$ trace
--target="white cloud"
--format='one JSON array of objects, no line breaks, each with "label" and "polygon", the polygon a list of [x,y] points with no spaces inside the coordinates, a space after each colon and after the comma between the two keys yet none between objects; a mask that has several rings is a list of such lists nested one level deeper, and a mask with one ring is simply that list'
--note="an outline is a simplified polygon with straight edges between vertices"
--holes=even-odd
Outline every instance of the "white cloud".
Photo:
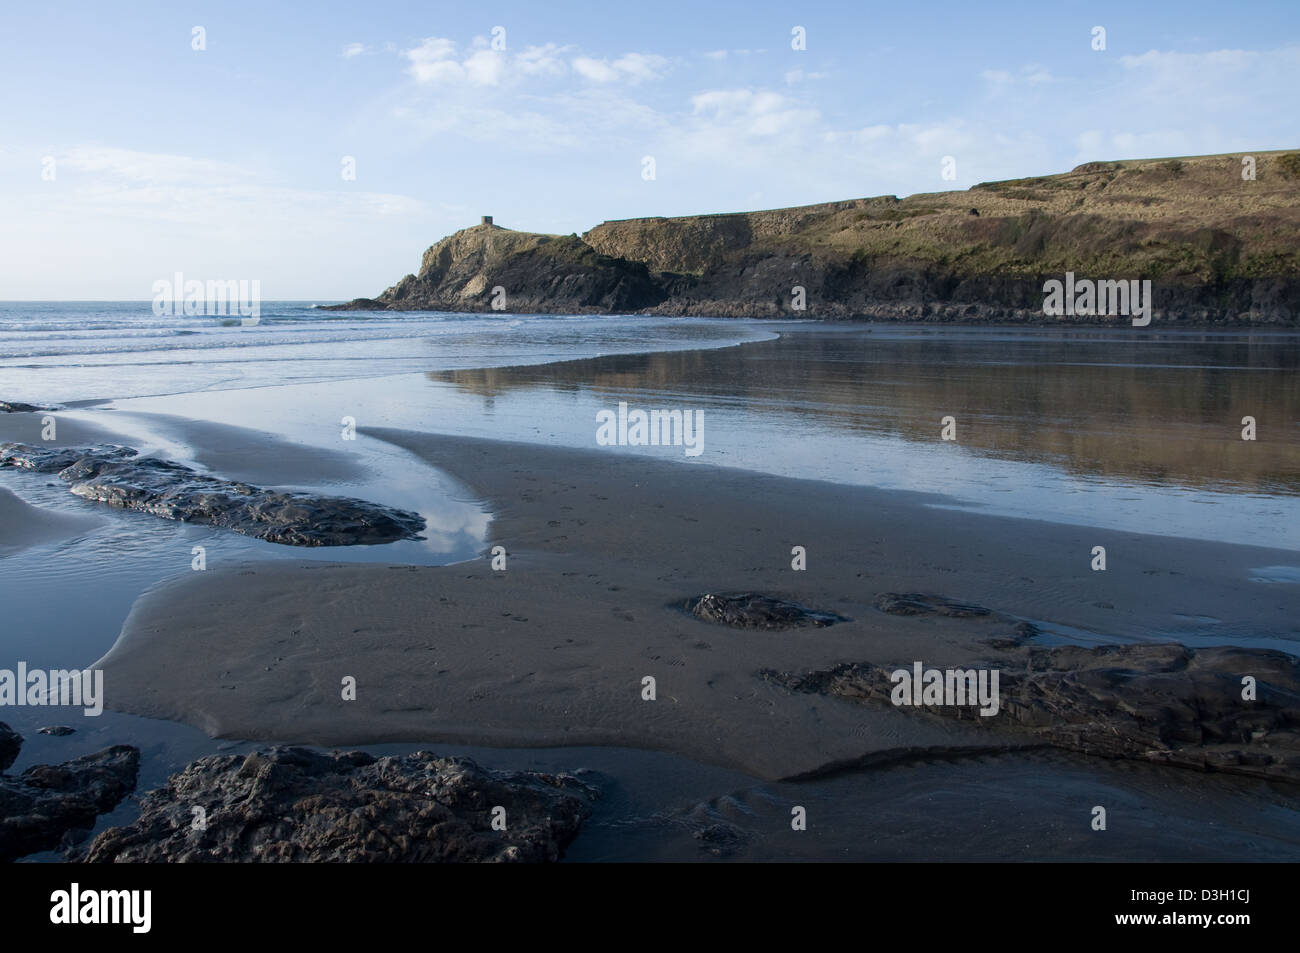
[{"label": "white cloud", "polygon": [[887,138],[894,133],[894,127],[883,124],[870,125],[849,134],[850,140],[857,143],[869,143],[879,141]]},{"label": "white cloud", "polygon": [[627,147],[644,140],[669,124],[669,117],[620,93],[621,87],[597,86],[572,91],[532,94],[489,89],[475,91],[481,95],[463,98],[441,97],[434,103],[403,103],[392,106],[390,114],[426,138],[451,134],[476,142],[506,145],[515,153],[560,153],[581,150],[588,154]]},{"label": "white cloud", "polygon": [[980,73],[981,78],[996,92],[1002,92],[1017,86],[1038,86],[1056,81],[1055,77],[1044,67],[1038,64],[1032,64],[1021,67],[1016,73],[1006,70],[985,70]]},{"label": "white cloud", "polygon": [[411,62],[407,72],[419,83],[426,84],[444,83],[462,81],[465,77],[465,70],[455,58],[456,47],[454,41],[444,38],[430,37],[425,39],[415,48],[405,51],[403,55]]},{"label": "white cloud", "polygon": [[626,81],[634,84],[659,78],[668,64],[668,59],[654,54],[628,53],[614,60],[578,57],[573,60],[572,66],[577,73],[590,81],[600,83],[609,83],[617,81]]},{"label": "white cloud", "polygon": [[[1280,53],[1248,51],[1237,49],[1229,49],[1198,53],[1182,53],[1170,51],[1160,51],[1152,49],[1143,54],[1120,56],[1120,62],[1126,69],[1144,69],[1159,73],[1184,75],[1190,72],[1202,72],[1208,70],[1220,75],[1227,71],[1239,71],[1268,58],[1275,57]],[[1293,48],[1288,50],[1279,51],[1283,57],[1294,61],[1299,51]]]},{"label": "white cloud", "polygon": [[661,78],[670,60],[656,54],[632,52],[613,59],[577,56],[570,62],[564,57],[573,47],[551,43],[529,46],[518,53],[488,49],[486,37],[477,37],[463,53],[450,38],[427,37],[414,47],[401,53],[408,62],[406,72],[420,85],[491,87],[516,84],[531,79],[563,76],[571,70],[583,79],[600,84],[619,82],[634,84]]},{"label": "white cloud", "polygon": [[584,57],[574,58],[572,65],[575,71],[585,78],[597,82],[612,82],[618,78],[618,72],[606,61]]},{"label": "white cloud", "polygon": [[287,187],[266,180],[258,170],[216,160],[171,154],[149,153],[114,147],[81,145],[56,154],[58,188],[38,192],[42,204],[86,214],[144,215],[178,223],[215,222],[243,207],[253,214],[275,215],[307,212],[314,206],[366,215],[403,215],[419,211],[423,203],[407,196],[350,189],[316,190]]},{"label": "white cloud", "polygon": [[181,183],[199,183],[211,185],[236,182],[247,178],[248,172],[230,163],[163,153],[149,153],[113,147],[84,145],[74,147],[61,154],[55,153],[56,164],[60,173],[71,170],[104,180],[123,181],[154,185]]},{"label": "white cloud", "polygon": [[505,66],[504,57],[502,53],[489,50],[479,50],[462,62],[466,80],[472,84],[497,86],[501,81]]},{"label": "white cloud", "polygon": [[818,111],[784,95],[766,90],[746,89],[708,91],[691,97],[692,111],[696,117],[734,134],[750,137],[767,137],[789,132],[812,123],[819,119]]},{"label": "white cloud", "polygon": [[1220,50],[1201,53],[1183,53],[1152,50],[1140,55],[1123,56],[1118,59],[1126,74],[1125,83],[1141,85],[1145,100],[1165,99],[1203,106],[1207,103],[1222,107],[1234,101],[1263,97],[1286,90],[1293,92],[1300,81],[1300,47],[1294,46],[1272,51]]},{"label": "white cloud", "polygon": [[705,52],[703,55],[711,59],[718,60],[725,60],[729,55],[748,56],[757,53],[761,54],[768,52],[764,50],[738,49],[729,50],[723,49]]},{"label": "white cloud", "polygon": [[349,44],[343,48],[341,55],[345,58],[349,58],[373,52],[373,50],[365,44],[355,42]]},{"label": "white cloud", "polygon": [[462,55],[453,40],[429,36],[414,48],[404,51],[403,56],[410,62],[406,72],[420,85],[463,85],[485,87],[508,85],[529,78],[562,76],[568,68],[562,56],[569,48],[553,43],[527,47],[518,53],[492,50],[486,47],[486,39],[479,36],[471,46],[471,50]]},{"label": "white cloud", "polygon": [[785,72],[784,79],[787,85],[793,85],[805,81],[814,81],[826,78],[828,74],[823,72],[804,72],[802,69],[796,68]]},{"label": "white cloud", "polygon": [[614,65],[621,73],[634,82],[652,80],[661,76],[668,64],[668,60],[664,57],[652,54],[628,53],[616,60]]},{"label": "white cloud", "polygon": [[531,46],[526,48],[514,60],[521,73],[530,76],[562,76],[568,69],[561,55],[570,48],[551,43],[540,46]]}]

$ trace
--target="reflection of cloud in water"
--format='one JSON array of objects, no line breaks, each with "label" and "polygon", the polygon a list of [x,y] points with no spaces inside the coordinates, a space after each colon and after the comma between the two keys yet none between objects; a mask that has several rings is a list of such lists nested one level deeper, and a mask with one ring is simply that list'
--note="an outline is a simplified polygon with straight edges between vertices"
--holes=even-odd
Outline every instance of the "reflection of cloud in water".
[{"label": "reflection of cloud in water", "polygon": [[491,516],[476,505],[453,502],[436,509],[421,510],[420,514],[426,521],[426,528],[422,534],[426,539],[426,547],[438,553],[464,552],[467,548],[480,547],[486,541],[487,528],[491,520]]},{"label": "reflection of cloud in water", "polygon": [[1269,566],[1251,570],[1250,581],[1262,583],[1300,583],[1300,566]]}]

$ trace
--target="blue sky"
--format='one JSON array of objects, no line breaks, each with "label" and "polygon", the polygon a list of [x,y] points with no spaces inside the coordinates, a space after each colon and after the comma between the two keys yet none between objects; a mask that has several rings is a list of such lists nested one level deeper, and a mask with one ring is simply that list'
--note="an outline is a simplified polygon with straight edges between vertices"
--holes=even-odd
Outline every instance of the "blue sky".
[{"label": "blue sky", "polygon": [[[6,4],[0,22],[0,299],[149,299],[153,281],[180,271],[192,279],[260,279],[264,299],[336,300],[374,294],[414,269],[427,245],[489,213],[506,228],[581,234],[605,219],[770,208],[857,197],[965,188],[981,181],[1062,171],[1087,160],[1298,148],[1296,95],[1300,90],[1300,3],[1159,2],[923,3],[376,3],[97,3]],[[945,155],[956,159],[956,180],[940,178]],[[806,50],[791,49],[795,26],[806,31]],[[1092,49],[1095,26],[1105,27],[1106,50]],[[344,156],[355,158],[355,180],[342,177]],[[492,48],[493,28],[504,28],[504,49]],[[195,26],[203,28],[206,49],[193,49]],[[654,156],[654,179],[643,177],[645,156]]]}]

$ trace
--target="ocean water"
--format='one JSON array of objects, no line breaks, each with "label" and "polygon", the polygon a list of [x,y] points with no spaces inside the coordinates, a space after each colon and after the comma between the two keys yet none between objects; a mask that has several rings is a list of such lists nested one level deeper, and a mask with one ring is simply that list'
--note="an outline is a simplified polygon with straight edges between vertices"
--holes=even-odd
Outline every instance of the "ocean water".
[{"label": "ocean water", "polygon": [[[1006,329],[580,316],[324,313],[306,303],[269,303],[254,328],[217,318],[158,319],[146,303],[0,304],[0,399],[60,404],[88,420],[105,419],[104,410],[175,414],[272,432],[322,449],[338,448],[340,421],[595,448],[595,414],[619,407],[695,411],[704,414],[704,453],[689,458],[677,447],[616,447],[611,452],[646,453],[790,476],[943,494],[947,505],[1102,528],[1219,540],[1300,551],[1300,334],[1280,332],[1187,332],[1131,329]],[[144,434],[149,448],[184,458],[184,450]],[[1241,439],[1245,419],[1254,420],[1255,440]],[[951,418],[953,440],[943,440],[943,421]],[[428,494],[405,505],[431,507]]]},{"label": "ocean water", "polygon": [[330,312],[319,310],[313,302],[264,302],[255,325],[244,326],[241,316],[156,316],[150,302],[0,302],[0,399],[70,404],[84,401],[374,377],[410,372],[542,363],[609,354],[688,349],[770,338],[772,333],[734,323],[701,320],[487,314]]}]

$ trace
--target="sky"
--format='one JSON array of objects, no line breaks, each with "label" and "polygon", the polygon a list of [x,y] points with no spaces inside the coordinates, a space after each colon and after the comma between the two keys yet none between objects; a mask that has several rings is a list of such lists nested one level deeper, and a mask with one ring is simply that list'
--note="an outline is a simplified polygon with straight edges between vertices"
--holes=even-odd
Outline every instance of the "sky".
[{"label": "sky", "polygon": [[964,189],[979,182],[1059,172],[1095,160],[1300,148],[1300,2],[1007,2],[589,3],[208,2],[67,2],[0,6],[0,300],[148,300],[158,279],[258,280],[263,300],[335,301],[376,294],[417,268],[424,248],[489,213],[501,227],[579,235],[604,220],[774,208],[869,196]]}]

